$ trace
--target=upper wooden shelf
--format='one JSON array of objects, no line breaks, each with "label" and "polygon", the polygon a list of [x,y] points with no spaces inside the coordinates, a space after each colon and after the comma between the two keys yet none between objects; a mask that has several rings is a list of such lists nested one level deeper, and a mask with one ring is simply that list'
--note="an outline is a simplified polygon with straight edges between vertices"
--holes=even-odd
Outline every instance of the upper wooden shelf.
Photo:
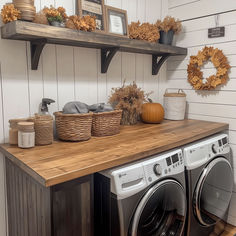
[{"label": "upper wooden shelf", "polygon": [[182,55],[186,55],[188,49],[155,43],[151,43],[139,40],[135,40],[123,37],[107,35],[100,33],[79,31],[70,29],[50,26],[22,21],[15,21],[2,26],[1,33],[2,39],[22,40],[31,42],[31,64],[32,70],[37,70],[40,56],[45,44],[54,44],[74,46],[101,49],[101,72],[105,74],[113,57],[117,51],[130,52],[135,53],[148,54],[152,54],[152,73],[153,75],[157,74],[161,66],[169,56]]}]

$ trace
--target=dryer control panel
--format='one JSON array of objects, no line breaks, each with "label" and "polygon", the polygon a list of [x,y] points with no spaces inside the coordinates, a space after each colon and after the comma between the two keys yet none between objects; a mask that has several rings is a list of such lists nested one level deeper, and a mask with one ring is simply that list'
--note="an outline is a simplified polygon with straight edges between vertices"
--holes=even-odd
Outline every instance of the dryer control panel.
[{"label": "dryer control panel", "polygon": [[230,149],[228,139],[228,135],[224,134],[219,134],[221,135],[216,135],[212,137],[203,140],[199,142],[184,148],[184,153],[185,165],[187,169],[193,169],[198,167],[206,163],[210,160],[217,156],[229,154],[230,153]]}]

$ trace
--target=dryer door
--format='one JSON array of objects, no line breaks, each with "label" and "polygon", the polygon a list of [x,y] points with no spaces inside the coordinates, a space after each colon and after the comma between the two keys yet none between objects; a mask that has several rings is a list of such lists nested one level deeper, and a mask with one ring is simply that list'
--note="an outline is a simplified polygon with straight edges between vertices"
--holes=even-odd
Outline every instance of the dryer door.
[{"label": "dryer door", "polygon": [[152,236],[167,235],[178,236],[182,234],[184,227],[185,218],[186,214],[186,200],[184,188],[175,180],[163,180],[152,187],[148,190],[139,203],[136,209],[131,225],[130,236]]},{"label": "dryer door", "polygon": [[229,162],[224,157],[219,157],[210,162],[204,169],[199,179],[195,189],[193,200],[193,206],[195,215],[200,223],[204,226],[210,226],[214,224],[221,219],[223,219],[227,211],[230,201],[232,193],[233,187],[233,174],[231,166]]}]

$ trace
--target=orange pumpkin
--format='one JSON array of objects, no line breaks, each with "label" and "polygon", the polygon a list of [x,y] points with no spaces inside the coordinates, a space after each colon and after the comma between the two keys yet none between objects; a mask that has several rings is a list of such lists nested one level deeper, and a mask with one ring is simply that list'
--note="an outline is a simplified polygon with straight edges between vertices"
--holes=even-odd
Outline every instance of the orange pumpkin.
[{"label": "orange pumpkin", "polygon": [[141,117],[144,122],[149,123],[161,123],[163,121],[164,117],[164,109],[162,105],[158,103],[146,103],[142,105],[142,110]]}]

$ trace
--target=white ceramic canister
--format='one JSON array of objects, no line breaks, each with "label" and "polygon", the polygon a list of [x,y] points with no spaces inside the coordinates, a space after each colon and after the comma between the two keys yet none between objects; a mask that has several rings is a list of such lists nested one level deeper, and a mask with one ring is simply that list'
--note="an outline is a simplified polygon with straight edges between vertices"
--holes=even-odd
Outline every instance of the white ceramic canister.
[{"label": "white ceramic canister", "polygon": [[18,145],[18,126],[17,126],[19,122],[25,122],[28,120],[25,118],[21,118],[23,119],[10,119],[9,122],[10,126],[9,133],[9,144],[14,145]]},{"label": "white ceramic canister", "polygon": [[18,147],[23,148],[31,148],[35,146],[35,136],[34,123],[32,122],[21,122],[19,123],[18,124]]},{"label": "white ceramic canister", "polygon": [[164,103],[165,117],[163,118],[170,120],[182,120],[185,118],[186,104],[186,94],[182,91],[184,90],[179,89],[177,93],[168,93],[168,91],[167,89],[164,95]]}]

